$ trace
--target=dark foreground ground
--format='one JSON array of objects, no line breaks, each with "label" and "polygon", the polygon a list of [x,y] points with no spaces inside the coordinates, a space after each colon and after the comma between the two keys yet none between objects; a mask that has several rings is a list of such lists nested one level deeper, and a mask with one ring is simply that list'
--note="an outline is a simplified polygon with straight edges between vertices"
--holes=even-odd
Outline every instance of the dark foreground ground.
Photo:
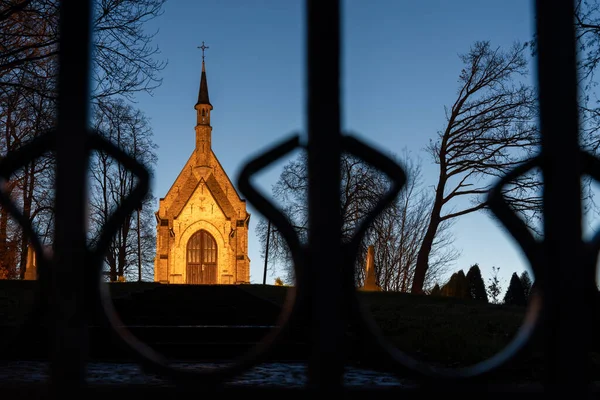
[{"label": "dark foreground ground", "polygon": [[[291,288],[259,285],[227,286],[192,286],[160,285],[152,283],[117,283],[109,285],[113,303],[123,323],[133,335],[178,365],[189,369],[212,368],[236,360],[277,328],[283,304]],[[499,353],[512,341],[524,320],[526,308],[483,304],[456,299],[391,293],[359,292],[361,301],[376,323],[386,341],[401,352],[429,365],[456,368],[474,365]],[[44,331],[43,319],[33,317],[36,282],[0,282],[0,383],[3,387],[42,384],[46,379],[48,344]],[[95,316],[90,331],[91,348],[88,381],[93,384],[119,385],[125,383],[168,388],[168,380],[142,371],[130,351],[103,326],[101,318]],[[303,326],[297,326],[283,338],[281,343],[265,362],[251,369],[230,382],[230,387],[267,386],[302,387],[306,381],[305,363],[308,353]],[[357,387],[409,388],[416,382],[378,354],[371,342],[363,340],[357,325],[349,324],[344,344],[349,354],[345,381],[347,385]],[[536,388],[544,373],[543,353],[540,344],[534,339],[521,355],[486,377],[487,384],[506,384]],[[600,381],[600,363],[594,362],[594,380]],[[590,349],[594,361],[598,360],[597,349]]]}]

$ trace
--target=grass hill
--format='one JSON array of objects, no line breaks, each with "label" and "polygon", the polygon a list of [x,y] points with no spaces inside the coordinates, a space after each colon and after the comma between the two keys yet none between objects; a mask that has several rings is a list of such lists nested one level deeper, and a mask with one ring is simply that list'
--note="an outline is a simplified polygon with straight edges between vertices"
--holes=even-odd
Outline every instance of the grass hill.
[{"label": "grass hill", "polygon": [[[111,298],[124,323],[141,340],[175,356],[192,356],[204,354],[234,356],[250,348],[274,327],[290,287],[262,285],[221,286],[217,285],[163,285],[152,283],[112,283],[110,287]],[[496,305],[445,297],[417,296],[408,294],[384,292],[358,292],[358,296],[389,343],[406,354],[438,366],[457,367],[468,366],[486,359],[501,351],[514,337],[524,320],[526,308]],[[17,356],[36,340],[19,335],[18,327],[22,326],[33,306],[37,282],[0,281],[0,341]],[[524,353],[499,372],[499,376],[531,380],[538,380],[543,372],[542,348],[538,340],[534,340]],[[386,368],[385,364],[361,339],[356,325],[348,324],[347,345],[355,360],[361,360],[371,367]],[[91,334],[99,355],[115,352],[106,332],[99,328]],[[285,357],[307,356],[301,332],[296,337],[290,338],[286,346],[291,350]],[[596,376],[600,377],[599,363],[594,364]],[[600,359],[593,352],[594,360]]]}]

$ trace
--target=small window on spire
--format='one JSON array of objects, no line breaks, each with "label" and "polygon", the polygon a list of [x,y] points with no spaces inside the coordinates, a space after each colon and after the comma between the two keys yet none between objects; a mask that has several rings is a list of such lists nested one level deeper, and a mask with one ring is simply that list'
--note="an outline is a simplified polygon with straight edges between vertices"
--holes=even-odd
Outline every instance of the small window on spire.
[{"label": "small window on spire", "polygon": [[202,109],[202,115],[203,117],[207,114],[205,114],[205,109]]}]

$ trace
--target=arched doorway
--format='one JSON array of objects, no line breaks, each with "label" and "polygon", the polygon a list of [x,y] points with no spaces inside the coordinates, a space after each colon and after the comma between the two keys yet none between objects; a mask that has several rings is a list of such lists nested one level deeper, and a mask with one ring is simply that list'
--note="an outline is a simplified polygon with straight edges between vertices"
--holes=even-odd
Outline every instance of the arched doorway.
[{"label": "arched doorway", "polygon": [[188,284],[217,284],[217,247],[215,239],[206,230],[200,230],[193,235],[189,240],[187,246],[187,267],[186,271]]}]

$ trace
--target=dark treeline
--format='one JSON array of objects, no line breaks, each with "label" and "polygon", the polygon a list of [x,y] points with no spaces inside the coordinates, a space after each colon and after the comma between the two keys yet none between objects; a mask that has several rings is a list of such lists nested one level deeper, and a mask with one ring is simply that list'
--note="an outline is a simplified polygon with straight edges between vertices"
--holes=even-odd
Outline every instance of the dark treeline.
[{"label": "dark treeline", "polygon": [[[405,152],[399,159],[411,179],[398,200],[373,224],[361,246],[355,272],[356,287],[362,286],[366,248],[372,244],[375,249],[375,267],[377,283],[382,290],[422,294],[447,287],[446,292],[466,294],[464,281],[468,276],[453,275],[447,284],[441,284],[461,251],[454,247],[453,222],[468,214],[488,212],[486,196],[500,177],[538,154],[539,146],[537,92],[529,82],[536,49],[535,36],[506,47],[497,46],[486,40],[478,40],[458,56],[462,64],[460,70],[452,71],[458,79],[454,101],[447,104],[431,104],[444,112],[444,121],[428,142],[423,144],[428,161],[436,165],[437,172],[430,182],[421,175],[419,157]],[[577,0],[574,17],[579,51],[578,66],[580,84],[581,142],[583,149],[600,156],[600,100],[597,95],[596,69],[600,63],[600,0]],[[341,161],[343,238],[347,239],[370,208],[385,191],[389,183],[381,173],[351,157],[344,156]],[[287,164],[271,193],[297,230],[301,239],[306,237],[307,224],[306,193],[307,183],[305,154]],[[534,235],[540,235],[542,203],[542,181],[540,171],[535,170],[506,185],[503,194],[511,208],[528,226]],[[288,284],[294,280],[290,256],[285,243],[276,230],[269,230],[267,222],[262,220],[257,229],[264,259],[277,266],[270,270],[275,274],[281,272]],[[518,280],[512,279],[505,296],[499,285],[497,268],[493,267],[486,291],[489,302],[523,303],[515,288]],[[583,178],[582,199],[587,216],[595,219],[600,213],[591,191],[591,179]],[[484,298],[479,288],[477,294],[469,294],[480,300]]]},{"label": "dark treeline", "polygon": [[[158,49],[152,46],[153,36],[145,31],[144,23],[162,14],[163,0],[98,0],[93,3],[93,42],[91,83],[91,128],[152,170],[156,162],[156,147],[152,140],[152,131],[145,115],[133,106],[134,94],[141,92],[150,92],[161,83],[160,74],[166,63],[158,58]],[[59,32],[58,25],[58,0],[0,0],[0,157],[15,150],[55,127],[56,119],[56,87]],[[32,161],[4,182],[5,191],[9,194],[35,229],[46,246],[52,246],[55,156],[50,152]],[[106,269],[110,279],[115,280],[135,271],[136,279],[138,261],[143,264],[147,279],[151,278],[154,238],[152,199],[149,195],[141,205],[138,220],[137,212],[131,216],[114,239],[106,259]],[[93,245],[106,219],[135,183],[133,175],[105,155],[96,153],[92,155],[90,162],[89,242]],[[0,279],[23,279],[25,275],[29,239],[4,208],[0,208]],[[141,258],[136,250],[138,238],[142,250]]]},{"label": "dark treeline", "polygon": [[447,282],[440,287],[437,283],[429,293],[433,296],[442,296],[473,300],[488,303],[521,306],[527,305],[532,288],[534,283],[531,278],[528,272],[524,270],[519,276],[515,271],[512,275],[508,286],[503,297],[499,297],[503,290],[502,286],[498,277],[499,268],[492,268],[493,274],[489,279],[487,286],[482,278],[480,269],[478,264],[474,264],[469,269],[465,276],[463,269],[453,274]]}]

